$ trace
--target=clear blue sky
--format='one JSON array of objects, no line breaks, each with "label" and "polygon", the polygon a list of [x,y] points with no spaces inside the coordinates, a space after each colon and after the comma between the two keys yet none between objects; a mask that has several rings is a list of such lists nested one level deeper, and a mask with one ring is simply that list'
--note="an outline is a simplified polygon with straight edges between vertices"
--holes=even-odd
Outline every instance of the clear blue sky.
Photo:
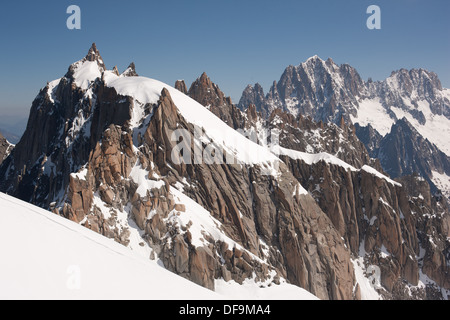
[{"label": "clear blue sky", "polygon": [[[84,57],[92,42],[96,42],[108,68],[116,66],[123,71],[134,60],[138,74],[160,80],[172,85],[178,79],[185,79],[188,87],[204,70],[236,104],[246,84],[261,83],[267,92],[273,80],[278,80],[287,65],[296,65],[316,54],[324,59],[331,57],[337,64],[348,63],[356,68],[364,79],[383,80],[393,69],[422,67],[437,73],[445,87],[450,87],[450,0],[308,0],[262,0],[218,1],[214,0],[108,1],[93,0],[23,1],[1,1],[0,8],[1,61],[0,84],[0,118],[27,117],[32,101],[38,92],[47,82],[62,77],[71,63]],[[78,31],[66,29],[66,8],[73,3],[81,7],[82,14],[82,29]],[[366,8],[372,4],[380,5],[382,13],[382,30],[368,30]]]}]

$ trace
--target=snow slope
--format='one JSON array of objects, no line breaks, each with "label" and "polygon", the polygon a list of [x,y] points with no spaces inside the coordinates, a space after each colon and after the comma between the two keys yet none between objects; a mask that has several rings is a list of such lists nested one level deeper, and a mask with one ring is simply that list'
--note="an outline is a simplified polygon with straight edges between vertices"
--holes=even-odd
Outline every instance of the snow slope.
[{"label": "snow slope", "polygon": [[272,151],[280,155],[284,155],[289,157],[295,160],[301,160],[310,165],[316,164],[321,161],[325,161],[327,163],[343,167],[347,170],[354,171],[358,171],[357,169],[336,157],[324,152],[316,154],[303,152],[284,148],[279,146],[272,146]]},{"label": "snow slope", "polygon": [[219,295],[178,276],[157,265],[157,263],[134,254],[131,250],[111,240],[59,216],[0,193],[0,224],[2,228],[0,235],[2,262],[0,266],[0,299],[218,299]]},{"label": "snow slope", "polygon": [[267,149],[251,141],[236,131],[231,128],[206,108],[178,90],[162,82],[153,79],[142,77],[121,77],[111,72],[105,72],[104,77],[107,86],[115,88],[118,94],[132,97],[141,104],[156,104],[164,87],[168,90],[174,102],[180,113],[188,122],[203,128],[207,136],[226,151],[237,159],[239,163],[252,164],[267,164],[272,170],[271,174],[276,175],[276,170],[273,165],[281,161]]},{"label": "snow slope", "polygon": [[432,180],[435,185],[441,190],[446,197],[450,199],[450,176],[444,173],[440,173],[436,171],[432,171]]},{"label": "snow slope", "polygon": [[342,167],[346,170],[357,172],[362,170],[381,179],[385,180],[389,183],[396,186],[402,187],[402,185],[386,176],[381,173],[375,169],[369,166],[365,165],[359,170],[347,163],[334,156],[324,152],[316,154],[307,153],[294,150],[288,149],[278,146],[272,146],[271,149],[275,154],[287,156],[295,160],[301,160],[310,165],[315,164],[321,161],[334,165]]},{"label": "snow slope", "polygon": [[391,128],[395,121],[387,114],[386,110],[382,105],[379,98],[373,99],[365,99],[359,102],[359,106],[357,116],[349,115],[353,123],[358,123],[362,126],[366,126],[370,124],[383,136],[384,136],[390,132]]},{"label": "snow slope", "polygon": [[0,264],[0,299],[136,299],[173,300],[186,299],[193,300],[236,299],[235,294],[241,299],[273,299],[281,297],[295,299],[315,299],[313,295],[301,288],[287,284],[269,287],[260,292],[258,284],[249,282],[243,286],[218,280],[218,293],[208,290],[170,272],[154,262],[111,240],[66,219],[24,202],[0,193],[0,249],[2,260]]},{"label": "snow slope", "polygon": [[422,124],[409,113],[400,108],[392,106],[391,108],[398,119],[405,117],[423,137],[433,143],[443,152],[448,156],[450,156],[450,120],[443,115],[433,114],[427,101],[418,101],[419,109],[424,115],[427,123]]}]

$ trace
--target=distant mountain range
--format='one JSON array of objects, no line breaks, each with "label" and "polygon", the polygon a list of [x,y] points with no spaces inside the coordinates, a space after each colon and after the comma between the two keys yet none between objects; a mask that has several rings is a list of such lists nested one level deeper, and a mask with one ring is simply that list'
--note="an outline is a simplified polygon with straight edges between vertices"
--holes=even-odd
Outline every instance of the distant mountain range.
[{"label": "distant mountain range", "polygon": [[418,173],[430,183],[433,193],[444,193],[450,199],[450,110],[450,89],[443,88],[436,74],[423,69],[401,70],[395,71],[384,81],[363,81],[356,70],[347,64],[338,66],[330,59],[324,61],[315,55],[300,65],[287,67],[279,81],[274,83],[266,95],[259,84],[250,85],[244,90],[238,106],[242,111],[252,104],[266,118],[277,108],[296,116],[309,116],[315,121],[339,123],[342,117],[346,123],[356,125],[356,134],[365,145],[371,157],[380,159],[383,169],[392,177]]}]

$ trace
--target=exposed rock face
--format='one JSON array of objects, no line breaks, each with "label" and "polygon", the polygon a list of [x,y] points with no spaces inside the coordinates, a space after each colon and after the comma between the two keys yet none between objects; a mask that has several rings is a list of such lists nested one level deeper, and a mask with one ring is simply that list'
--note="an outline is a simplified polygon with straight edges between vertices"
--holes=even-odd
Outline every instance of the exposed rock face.
[{"label": "exposed rock face", "polygon": [[184,81],[185,80],[177,80],[175,84],[175,88],[179,90],[181,92],[185,94],[189,93],[188,92],[187,87]]},{"label": "exposed rock face", "polygon": [[433,171],[444,173],[450,176],[450,158],[442,152],[433,144],[422,137],[406,119],[400,119],[392,128],[390,133],[381,140],[377,155],[383,167],[392,177],[397,177],[418,173],[427,180],[432,188],[433,193],[437,193],[437,188],[433,181]]},{"label": "exposed rock face", "polygon": [[[169,184],[184,179],[195,183],[195,187],[184,189],[186,193],[207,209],[220,221],[230,237],[236,240],[253,255],[259,255],[262,251],[260,238],[270,247],[278,250],[281,254],[278,258],[285,262],[287,266],[268,256],[274,264],[276,272],[293,283],[308,289],[321,298],[352,299],[353,272],[349,259],[349,254],[338,235],[334,232],[330,221],[309,196],[293,197],[290,187],[297,182],[288,170],[281,168],[283,184],[279,184],[270,177],[261,176],[258,168],[251,168],[229,165],[210,165],[202,164],[186,166],[178,166],[167,156],[162,155],[153,159]],[[160,105],[150,123],[146,136],[150,151],[162,145],[162,150],[171,150],[173,146],[168,146],[171,128],[183,127],[191,131],[193,126],[178,116],[168,91],[162,91]],[[267,266],[263,266],[242,254],[244,261],[238,262],[241,255],[234,253],[234,257],[225,251],[222,257],[230,256],[230,271],[224,273],[223,268],[211,267],[194,268],[195,272],[193,279],[198,282],[209,274],[213,274],[212,270],[217,269],[216,274],[232,278],[240,282],[251,275],[252,270],[267,270]],[[208,250],[197,252],[190,258],[197,265],[199,259],[203,261],[211,261],[211,252],[223,250],[222,243],[218,249],[217,244]],[[339,250],[339,261],[325,254],[326,250]],[[331,286],[333,292],[327,292],[326,285],[334,276],[336,281]],[[304,235],[305,241],[294,240],[296,233]],[[186,247],[178,237],[180,250]],[[172,268],[176,269],[181,264],[174,261]],[[309,228],[303,231],[302,223],[308,224]],[[308,251],[311,257],[308,261],[304,261],[306,255]],[[312,247],[323,251],[313,254]],[[327,248],[330,243],[336,244],[332,249]],[[264,277],[264,273],[260,271],[257,277]],[[275,193],[271,195],[270,188],[275,188]],[[344,285],[335,288],[336,282]],[[323,269],[333,271],[323,273]],[[310,279],[322,280],[316,282]],[[205,286],[210,287],[209,281]]]},{"label": "exposed rock face", "polygon": [[416,174],[415,176],[403,177],[399,179],[406,187],[406,191],[408,195],[408,200],[416,221],[417,231],[417,236],[420,244],[419,265],[425,274],[429,275],[441,287],[448,288],[450,284],[450,267],[449,260],[450,244],[449,240],[450,230],[450,218],[446,202],[443,198],[439,199],[432,196],[427,182]]},{"label": "exposed rock face", "polygon": [[266,97],[262,99],[263,93],[261,86],[246,87],[239,103],[241,109],[247,108],[249,103],[255,104],[258,110],[265,116],[269,116],[273,110],[278,108],[291,113],[295,116],[299,114],[312,116],[314,120],[319,121],[339,123],[341,116],[345,116],[346,121],[350,120],[349,115],[356,112],[357,100],[357,95],[364,91],[364,83],[355,69],[347,65],[338,66],[330,59],[324,61],[315,56],[298,66],[290,66],[286,68],[279,81],[274,83]]},{"label": "exposed rock face", "polygon": [[[357,299],[362,294],[355,277],[353,260],[365,249],[367,263],[379,266],[382,270],[383,294],[389,298],[405,289],[404,281],[417,286],[420,270],[443,288],[448,286],[448,239],[449,227],[448,210],[443,203],[432,197],[429,190],[419,182],[411,190],[400,186],[375,171],[358,169],[372,161],[356,137],[353,129],[342,120],[339,125],[320,123],[301,117],[296,118],[284,112],[274,111],[267,124],[254,104],[242,113],[204,73],[190,88],[189,95],[202,103],[234,129],[279,131],[283,147],[302,151],[331,152],[358,168],[350,171],[344,166],[322,161],[310,163],[284,155],[273,163],[208,164],[195,162],[195,148],[208,144],[203,137],[195,138],[196,128],[175,102],[178,95],[197,105],[194,101],[167,86],[157,92],[144,92],[159,97],[147,104],[134,96],[123,96],[117,87],[109,86],[107,79],[134,76],[134,72],[107,71],[94,44],[86,58],[72,65],[64,78],[47,85],[33,102],[27,131],[21,141],[0,167],[0,190],[48,209],[144,254],[151,259],[161,259],[166,268],[203,286],[214,290],[215,279],[233,280],[239,283],[251,278],[262,285],[273,285],[286,281],[304,288],[322,299]],[[180,141],[173,138],[173,131],[183,129],[192,136],[190,163],[175,161],[172,153]],[[93,77],[80,79],[79,70],[93,61],[98,68]],[[183,84],[178,82],[177,89],[183,92]],[[332,136],[341,137],[331,143]]]},{"label": "exposed rock face", "polygon": [[380,147],[381,140],[383,139],[383,136],[374,129],[370,124],[366,126],[362,126],[357,123],[355,125],[355,132],[360,141],[365,145],[367,150],[372,158],[377,158]]},{"label": "exposed rock face", "polygon": [[123,76],[128,77],[136,77],[138,76],[137,72],[136,74],[135,65],[133,61],[128,67],[122,74]]},{"label": "exposed rock face", "polygon": [[0,164],[2,163],[5,158],[9,155],[14,147],[13,145],[8,142],[4,136],[0,133]]},{"label": "exposed rock face", "polygon": [[[364,170],[352,171],[344,167],[322,161],[312,164],[285,156],[283,158],[292,173],[313,196],[320,207],[328,216],[337,230],[351,250],[354,257],[360,256],[362,251],[367,265],[376,265],[380,267],[382,276],[381,282],[385,289],[383,295],[387,298],[403,299],[411,297],[406,291],[414,292],[414,298],[436,297],[429,293],[413,288],[405,289],[401,279],[404,279],[414,286],[418,286],[419,270],[423,270],[424,261],[423,252],[428,252],[426,266],[433,265],[425,273],[440,286],[445,282],[442,278],[448,277],[448,264],[443,257],[450,247],[446,237],[449,214],[444,200],[432,197],[427,183],[419,177],[404,177],[402,182],[409,187],[402,188],[380,178],[375,177]],[[331,123],[316,123],[309,118],[300,116],[296,117],[279,109],[275,109],[266,121],[256,114],[253,124],[255,131],[267,131],[261,136],[269,136],[274,129],[279,135],[279,144],[288,149],[312,153],[328,152],[357,168],[369,164],[382,172],[380,163],[371,159],[364,146],[357,138],[354,127],[347,127],[342,116],[339,126]],[[431,248],[424,234],[430,234],[429,230],[425,232],[421,221],[431,214],[434,217],[441,217],[431,222],[441,234],[434,240],[440,244],[439,248]],[[369,126],[368,135],[379,135],[378,148],[384,143],[381,136]],[[426,194],[430,201],[418,205],[415,201]],[[435,264],[431,262],[430,256],[434,250],[438,251],[435,256]],[[257,109],[251,105],[247,112]],[[414,187],[421,180],[421,188]],[[395,144],[386,142],[387,147]],[[415,130],[409,126],[408,130]]]},{"label": "exposed rock face", "polygon": [[207,75],[204,72],[197,80],[193,82],[187,94],[189,96],[204,106],[232,128],[241,128],[246,126],[245,123],[246,119],[237,107],[233,105],[230,97],[225,97],[225,95],[216,84],[213,83]]},{"label": "exposed rock face", "polygon": [[299,116],[295,119],[291,114],[283,112],[277,108],[271,115],[267,122],[267,127],[271,130],[277,130],[279,133],[279,145],[285,148],[313,154],[324,152],[331,154],[349,164],[359,168],[365,165],[370,165],[379,170],[382,169],[377,162],[370,157],[364,145],[358,138],[355,133],[353,126],[347,126],[343,119],[339,126],[333,123],[314,122],[308,117]]},{"label": "exposed rock face", "polygon": [[245,110],[248,106],[253,105],[255,106],[257,111],[260,112],[267,112],[261,108],[264,106],[265,98],[264,92],[262,86],[258,83],[256,83],[254,87],[250,85],[247,86],[243,93],[241,98],[239,102],[239,107],[243,110]]},{"label": "exposed rock face", "polygon": [[[430,189],[425,180],[418,177],[405,177],[400,181],[409,188],[396,186],[363,170],[351,171],[339,166],[322,162],[312,165],[308,165],[302,161],[284,157],[291,171],[314,197],[317,203],[328,216],[339,233],[345,240],[354,256],[360,256],[362,251],[368,265],[378,265],[381,269],[381,283],[386,290],[384,297],[392,298],[404,278],[413,286],[418,286],[420,269],[440,286],[448,289],[449,266],[444,257],[450,248],[450,243],[446,237],[450,217],[444,200],[438,202],[431,196]],[[429,243],[439,243],[435,247]],[[405,293],[402,298],[409,297]]]}]

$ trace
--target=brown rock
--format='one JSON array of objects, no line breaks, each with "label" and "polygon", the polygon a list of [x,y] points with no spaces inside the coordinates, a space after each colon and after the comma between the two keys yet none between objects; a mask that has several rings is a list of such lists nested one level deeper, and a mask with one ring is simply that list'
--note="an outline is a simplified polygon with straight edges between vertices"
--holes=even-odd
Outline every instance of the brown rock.
[{"label": "brown rock", "polygon": [[205,247],[195,248],[191,254],[190,261],[190,279],[194,282],[211,290],[214,290],[214,278],[216,266],[216,261],[212,253],[208,248]]},{"label": "brown rock", "polygon": [[175,84],[175,88],[182,92],[182,93],[187,94],[188,92],[187,87],[184,81],[185,80],[177,80]]}]

